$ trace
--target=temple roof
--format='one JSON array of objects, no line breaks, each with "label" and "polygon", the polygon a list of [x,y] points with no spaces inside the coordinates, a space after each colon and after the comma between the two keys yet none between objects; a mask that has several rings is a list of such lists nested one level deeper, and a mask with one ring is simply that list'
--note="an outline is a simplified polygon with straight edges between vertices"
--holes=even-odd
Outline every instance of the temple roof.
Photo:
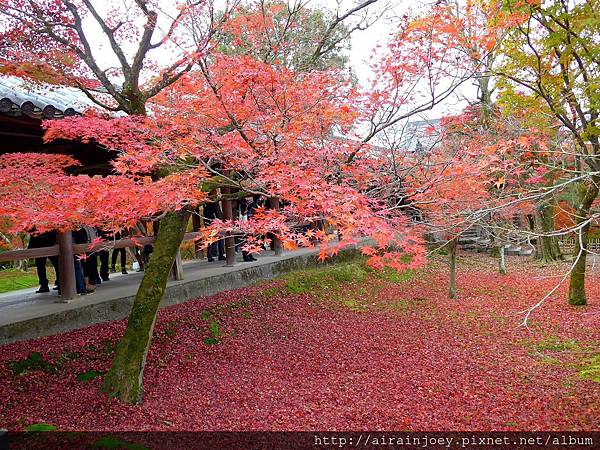
[{"label": "temple roof", "polygon": [[86,109],[94,105],[79,89],[45,84],[34,84],[12,76],[0,76],[0,113],[13,116],[25,115],[37,119],[45,119],[60,118],[80,114]]},{"label": "temple roof", "polygon": [[59,140],[47,143],[43,139],[42,120],[47,119],[60,119],[64,117],[80,114],[95,104],[76,88],[29,83],[19,78],[0,75],[0,154],[20,152],[38,152],[70,155],[82,164],[70,172],[75,173],[86,173],[92,175],[106,175],[111,173],[112,167],[110,161],[116,157],[116,152],[98,147],[94,142],[84,143],[76,141]]}]

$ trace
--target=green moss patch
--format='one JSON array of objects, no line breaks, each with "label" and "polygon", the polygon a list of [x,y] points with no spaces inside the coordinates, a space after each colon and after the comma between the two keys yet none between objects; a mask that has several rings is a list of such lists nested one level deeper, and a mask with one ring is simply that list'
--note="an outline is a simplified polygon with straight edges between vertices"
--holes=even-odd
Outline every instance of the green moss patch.
[{"label": "green moss patch", "polygon": [[79,373],[76,377],[77,381],[82,382],[88,382],[98,377],[102,376],[107,372],[103,371],[90,370],[82,373]]},{"label": "green moss patch", "polygon": [[600,354],[595,356],[584,361],[582,366],[579,371],[580,376],[585,379],[588,379],[597,383],[600,383]]},{"label": "green moss patch", "polygon": [[25,430],[28,432],[39,432],[54,431],[58,429],[55,425],[44,423],[37,423],[27,426]]},{"label": "green moss patch", "polygon": [[578,341],[570,339],[571,340],[562,340],[558,337],[552,335],[547,337],[543,340],[535,344],[535,349],[540,353],[545,351],[550,352],[575,351],[579,351],[583,349],[583,347]]},{"label": "green moss patch", "polygon": [[331,291],[338,290],[343,284],[351,282],[361,282],[366,279],[368,272],[362,264],[354,262],[355,263],[342,264],[302,270],[293,272],[283,277],[285,282],[284,286],[289,293],[298,294],[304,294],[315,293],[316,291],[327,290]]},{"label": "green moss patch", "polygon": [[45,373],[57,373],[59,369],[57,365],[49,362],[38,352],[31,352],[26,358],[19,360],[15,360],[8,363],[9,367],[15,376],[20,376],[32,371],[41,371]]}]

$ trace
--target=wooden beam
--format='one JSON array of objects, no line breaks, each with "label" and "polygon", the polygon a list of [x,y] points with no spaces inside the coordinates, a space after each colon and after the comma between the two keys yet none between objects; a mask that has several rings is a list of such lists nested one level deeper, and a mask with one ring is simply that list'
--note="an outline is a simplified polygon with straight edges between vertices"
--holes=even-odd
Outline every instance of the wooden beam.
[{"label": "wooden beam", "polygon": [[42,257],[55,256],[59,254],[59,249],[58,244],[50,247],[44,247],[32,249],[15,250],[3,252],[0,253],[0,262],[6,262],[34,258]]},{"label": "wooden beam", "polygon": [[[226,263],[226,267],[231,267],[235,265],[235,245],[234,238],[231,231],[227,231],[225,239]],[[222,202],[223,216],[224,221],[230,221],[233,217],[232,204],[232,200],[223,198]],[[228,187],[221,187],[221,193],[225,196],[231,194],[231,189]]]},{"label": "wooden beam", "polygon": [[[202,227],[202,222],[199,210],[197,207],[192,215],[192,228],[194,232],[198,232]],[[200,259],[204,257],[203,251],[202,251],[200,242],[196,241],[194,244],[195,258]]]},{"label": "wooden beam", "polygon": [[169,276],[170,279],[175,281],[179,281],[184,279],[183,270],[182,259],[180,250],[178,250],[175,257]]},{"label": "wooden beam", "polygon": [[[119,240],[105,241],[92,247],[92,244],[76,244],[72,246],[74,254],[79,254],[108,249],[114,249],[140,246],[151,244],[156,240],[156,236],[145,236],[141,237],[130,238]],[[0,262],[6,262],[34,258],[48,256],[54,256],[59,255],[59,246],[55,245],[50,247],[44,247],[32,249],[14,250],[0,253]],[[194,232],[184,234],[184,241],[196,239],[202,233]]]}]

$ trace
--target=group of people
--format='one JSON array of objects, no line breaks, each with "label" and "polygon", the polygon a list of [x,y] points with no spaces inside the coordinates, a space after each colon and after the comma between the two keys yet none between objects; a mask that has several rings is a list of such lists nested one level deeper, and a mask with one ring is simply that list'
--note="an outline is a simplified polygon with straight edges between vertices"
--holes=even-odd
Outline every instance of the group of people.
[{"label": "group of people", "polygon": [[[258,195],[253,195],[251,203],[245,198],[234,200],[232,205],[233,217],[241,221],[247,220],[253,216],[258,208],[265,206],[264,198]],[[205,225],[209,226],[215,219],[223,220],[223,213],[218,202],[209,202],[204,205],[203,217]],[[222,261],[226,260],[225,251],[225,247],[223,239],[219,240],[210,244],[207,249],[207,259],[210,263],[216,260]],[[247,262],[258,261],[252,254],[242,250],[243,261]],[[243,243],[243,236],[235,236],[235,252],[239,251]]]},{"label": "group of people", "polygon": [[[97,285],[110,280],[110,273],[116,273],[116,264],[119,259],[121,274],[127,274],[127,256],[125,248],[113,249],[109,256],[109,250],[101,248],[83,255],[74,255],[74,268],[77,294],[86,295],[94,293]],[[47,277],[46,264],[49,259],[56,272],[56,281],[53,289],[60,293],[60,284],[58,256],[34,258],[40,287],[35,293],[43,293],[50,292],[50,284]],[[252,217],[258,209],[265,206],[265,198],[255,194],[250,202],[247,198],[242,198],[232,201],[233,218],[244,222]],[[120,240],[127,236],[125,231],[114,235],[97,228],[85,226],[71,232],[74,245],[90,243],[99,237],[105,240]],[[53,246],[57,244],[57,231],[52,231],[36,234],[33,228],[28,247],[29,249]],[[218,201],[204,203],[203,210],[204,223],[207,227],[216,219],[223,220],[223,213]],[[222,238],[208,245],[206,259],[210,262],[226,260],[225,244]],[[147,245],[141,251],[136,248],[134,256],[138,262],[140,272],[147,263],[152,252],[152,245]],[[252,254],[241,249],[244,242],[244,236],[235,235],[235,252],[241,251],[244,263],[258,260]],[[140,222],[139,230],[132,230],[137,234],[147,235],[146,222]],[[152,222],[154,235],[158,233],[158,223]],[[100,263],[98,268],[98,259]]]},{"label": "group of people", "polygon": [[[124,247],[112,251],[110,270],[109,269],[109,250],[103,249],[87,253],[83,257],[79,255],[74,255],[74,269],[77,294],[88,295],[94,293],[97,285],[110,280],[109,273],[116,273],[116,264],[120,257],[121,274],[126,274],[127,256]],[[40,287],[35,293],[45,293],[50,292],[50,284],[47,276],[46,265],[48,259],[51,263],[56,272],[56,279],[53,289],[60,293],[60,282],[58,256],[34,258]],[[84,244],[92,242],[95,238],[100,237],[107,240],[114,238],[100,229],[88,227],[83,227],[72,232],[73,244]],[[49,247],[57,244],[57,231],[49,231],[39,234],[32,234],[30,238],[28,248]],[[114,239],[120,239],[122,235],[118,234]],[[98,270],[98,260],[100,260],[100,270]]]},{"label": "group of people", "polygon": [[[128,273],[126,269],[126,255],[124,247],[112,251],[110,272],[109,271],[109,250],[105,249],[101,249],[91,252],[85,254],[85,258],[75,258],[76,267],[78,259],[81,266],[80,274],[78,275],[77,266],[75,271],[76,279],[77,293],[82,294],[90,294],[95,292],[96,287],[102,283],[110,280],[109,273],[116,273],[116,262],[120,254],[121,273],[125,275]],[[99,237],[104,240],[119,239],[120,237],[114,236],[98,228],[93,228],[85,226],[73,232],[73,241],[77,244],[83,244],[92,242]],[[100,270],[98,270],[98,259],[100,262]]]}]

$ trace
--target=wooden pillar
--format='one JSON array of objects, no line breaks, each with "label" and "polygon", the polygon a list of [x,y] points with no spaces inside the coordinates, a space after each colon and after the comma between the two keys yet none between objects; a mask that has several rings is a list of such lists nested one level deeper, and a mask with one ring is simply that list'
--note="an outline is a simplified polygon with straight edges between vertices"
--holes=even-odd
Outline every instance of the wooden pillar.
[{"label": "wooden pillar", "polygon": [[[279,256],[282,255],[282,246],[281,241],[278,237],[274,236],[273,235],[273,239],[275,256]],[[279,209],[279,198],[277,197],[270,197],[269,200],[269,208],[274,210]]]},{"label": "wooden pillar", "polygon": [[[235,245],[234,238],[231,232],[227,231],[225,239],[226,263],[226,267],[231,267],[235,265]],[[227,198],[222,200],[223,217],[225,221],[230,221],[233,217],[233,212],[232,203],[231,199]],[[228,187],[222,187],[221,191],[223,195],[228,195],[231,193],[231,189]]]},{"label": "wooden pillar", "polygon": [[183,273],[183,269],[181,253],[180,250],[177,250],[171,271],[169,275],[170,280],[178,281],[184,279]]},{"label": "wooden pillar", "polygon": [[[201,230],[202,224],[201,218],[199,212],[199,208],[196,208],[191,215],[192,219],[192,228],[195,233]],[[197,239],[194,243],[194,248],[195,258],[199,259],[203,258],[203,253],[201,247],[201,242]]]},{"label": "wooden pillar", "polygon": [[74,262],[73,244],[71,231],[57,233],[57,238],[59,249],[59,282],[61,293],[61,301],[66,302],[72,300],[76,294],[76,286]]}]

